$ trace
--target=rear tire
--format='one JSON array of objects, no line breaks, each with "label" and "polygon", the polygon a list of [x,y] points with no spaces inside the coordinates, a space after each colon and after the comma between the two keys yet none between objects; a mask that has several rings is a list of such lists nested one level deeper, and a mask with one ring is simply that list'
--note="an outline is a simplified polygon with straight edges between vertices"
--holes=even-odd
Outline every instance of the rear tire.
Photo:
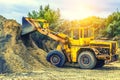
[{"label": "rear tire", "polygon": [[64,65],[65,61],[65,55],[61,52],[56,50],[54,51],[49,52],[46,58],[48,62],[49,62],[54,65],[58,67],[62,67]]},{"label": "rear tire", "polygon": [[90,69],[94,68],[97,62],[96,58],[93,52],[89,51],[84,51],[80,53],[78,57],[78,63],[80,67],[80,68],[85,69]]},{"label": "rear tire", "polygon": [[100,68],[104,66],[105,64],[105,60],[97,60],[97,64],[96,64],[95,68]]}]

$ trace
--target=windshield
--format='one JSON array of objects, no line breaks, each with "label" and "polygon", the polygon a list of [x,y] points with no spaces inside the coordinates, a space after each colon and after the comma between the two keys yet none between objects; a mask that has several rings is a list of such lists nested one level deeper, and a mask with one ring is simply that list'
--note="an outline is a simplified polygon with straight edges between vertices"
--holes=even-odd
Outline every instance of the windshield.
[{"label": "windshield", "polygon": [[77,39],[75,40],[82,38],[88,38],[94,36],[94,29],[92,28],[78,28],[76,29],[72,29],[71,37],[74,39]]}]

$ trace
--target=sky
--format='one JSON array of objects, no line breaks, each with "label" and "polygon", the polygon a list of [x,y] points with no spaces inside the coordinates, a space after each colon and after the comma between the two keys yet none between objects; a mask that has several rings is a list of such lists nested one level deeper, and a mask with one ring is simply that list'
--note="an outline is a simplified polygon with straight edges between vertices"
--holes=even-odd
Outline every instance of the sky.
[{"label": "sky", "polygon": [[103,18],[108,16],[109,15],[113,12],[119,10],[120,10],[120,0],[0,0],[0,15],[2,15],[7,18],[10,19],[14,19],[18,21],[19,23],[23,22],[21,21],[23,16],[27,16],[28,12],[31,12],[33,10],[38,10],[41,4],[42,5],[44,6],[49,4],[51,9],[57,10],[58,7],[60,10],[61,16],[63,19],[67,19],[71,20],[80,19],[78,20],[91,16],[96,16],[103,17]]}]

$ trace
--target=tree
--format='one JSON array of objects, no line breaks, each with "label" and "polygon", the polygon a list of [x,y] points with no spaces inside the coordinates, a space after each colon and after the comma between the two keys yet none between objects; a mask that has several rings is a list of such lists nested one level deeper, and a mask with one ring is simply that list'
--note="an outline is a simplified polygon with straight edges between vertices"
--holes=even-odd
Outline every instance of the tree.
[{"label": "tree", "polygon": [[28,13],[28,17],[30,17],[36,19],[41,19],[39,18],[47,20],[50,25],[50,28],[53,29],[56,27],[58,27],[58,22],[60,19],[60,10],[59,9],[55,10],[51,9],[49,5],[46,5],[43,9],[43,6],[41,5],[38,11],[33,10],[33,11]]},{"label": "tree", "polygon": [[103,18],[98,17],[94,16],[90,16],[92,17],[89,17],[79,21],[81,27],[91,27],[95,28],[95,37],[101,37],[104,29],[105,27],[105,19]]},{"label": "tree", "polygon": [[108,16],[108,18],[106,20],[106,26],[107,26],[105,31],[105,35],[110,38],[112,38],[116,36],[120,35],[120,12],[118,11],[116,12],[115,12]]}]

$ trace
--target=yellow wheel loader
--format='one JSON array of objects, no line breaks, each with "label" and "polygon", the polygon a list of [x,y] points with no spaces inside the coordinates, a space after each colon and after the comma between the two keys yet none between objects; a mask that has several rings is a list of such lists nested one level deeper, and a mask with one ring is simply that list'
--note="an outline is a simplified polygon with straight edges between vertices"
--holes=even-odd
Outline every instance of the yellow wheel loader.
[{"label": "yellow wheel loader", "polygon": [[[37,31],[42,34],[47,36],[59,42],[58,46],[53,50],[48,53],[46,59],[52,64],[58,67],[62,67],[65,63],[66,62],[74,63],[78,63],[80,68],[85,69],[90,69],[104,66],[105,62],[112,62],[117,60],[118,58],[118,56],[116,52],[117,50],[117,43],[116,41],[100,40],[95,40],[94,37],[94,28],[88,27],[84,27],[70,28],[71,34],[71,36],[67,36],[66,34],[60,33],[56,33],[49,29],[49,25],[46,20],[42,19],[35,19],[24,17],[23,16],[22,23],[22,33],[21,35],[23,36],[32,32]],[[44,24],[41,27],[40,23]]]}]

